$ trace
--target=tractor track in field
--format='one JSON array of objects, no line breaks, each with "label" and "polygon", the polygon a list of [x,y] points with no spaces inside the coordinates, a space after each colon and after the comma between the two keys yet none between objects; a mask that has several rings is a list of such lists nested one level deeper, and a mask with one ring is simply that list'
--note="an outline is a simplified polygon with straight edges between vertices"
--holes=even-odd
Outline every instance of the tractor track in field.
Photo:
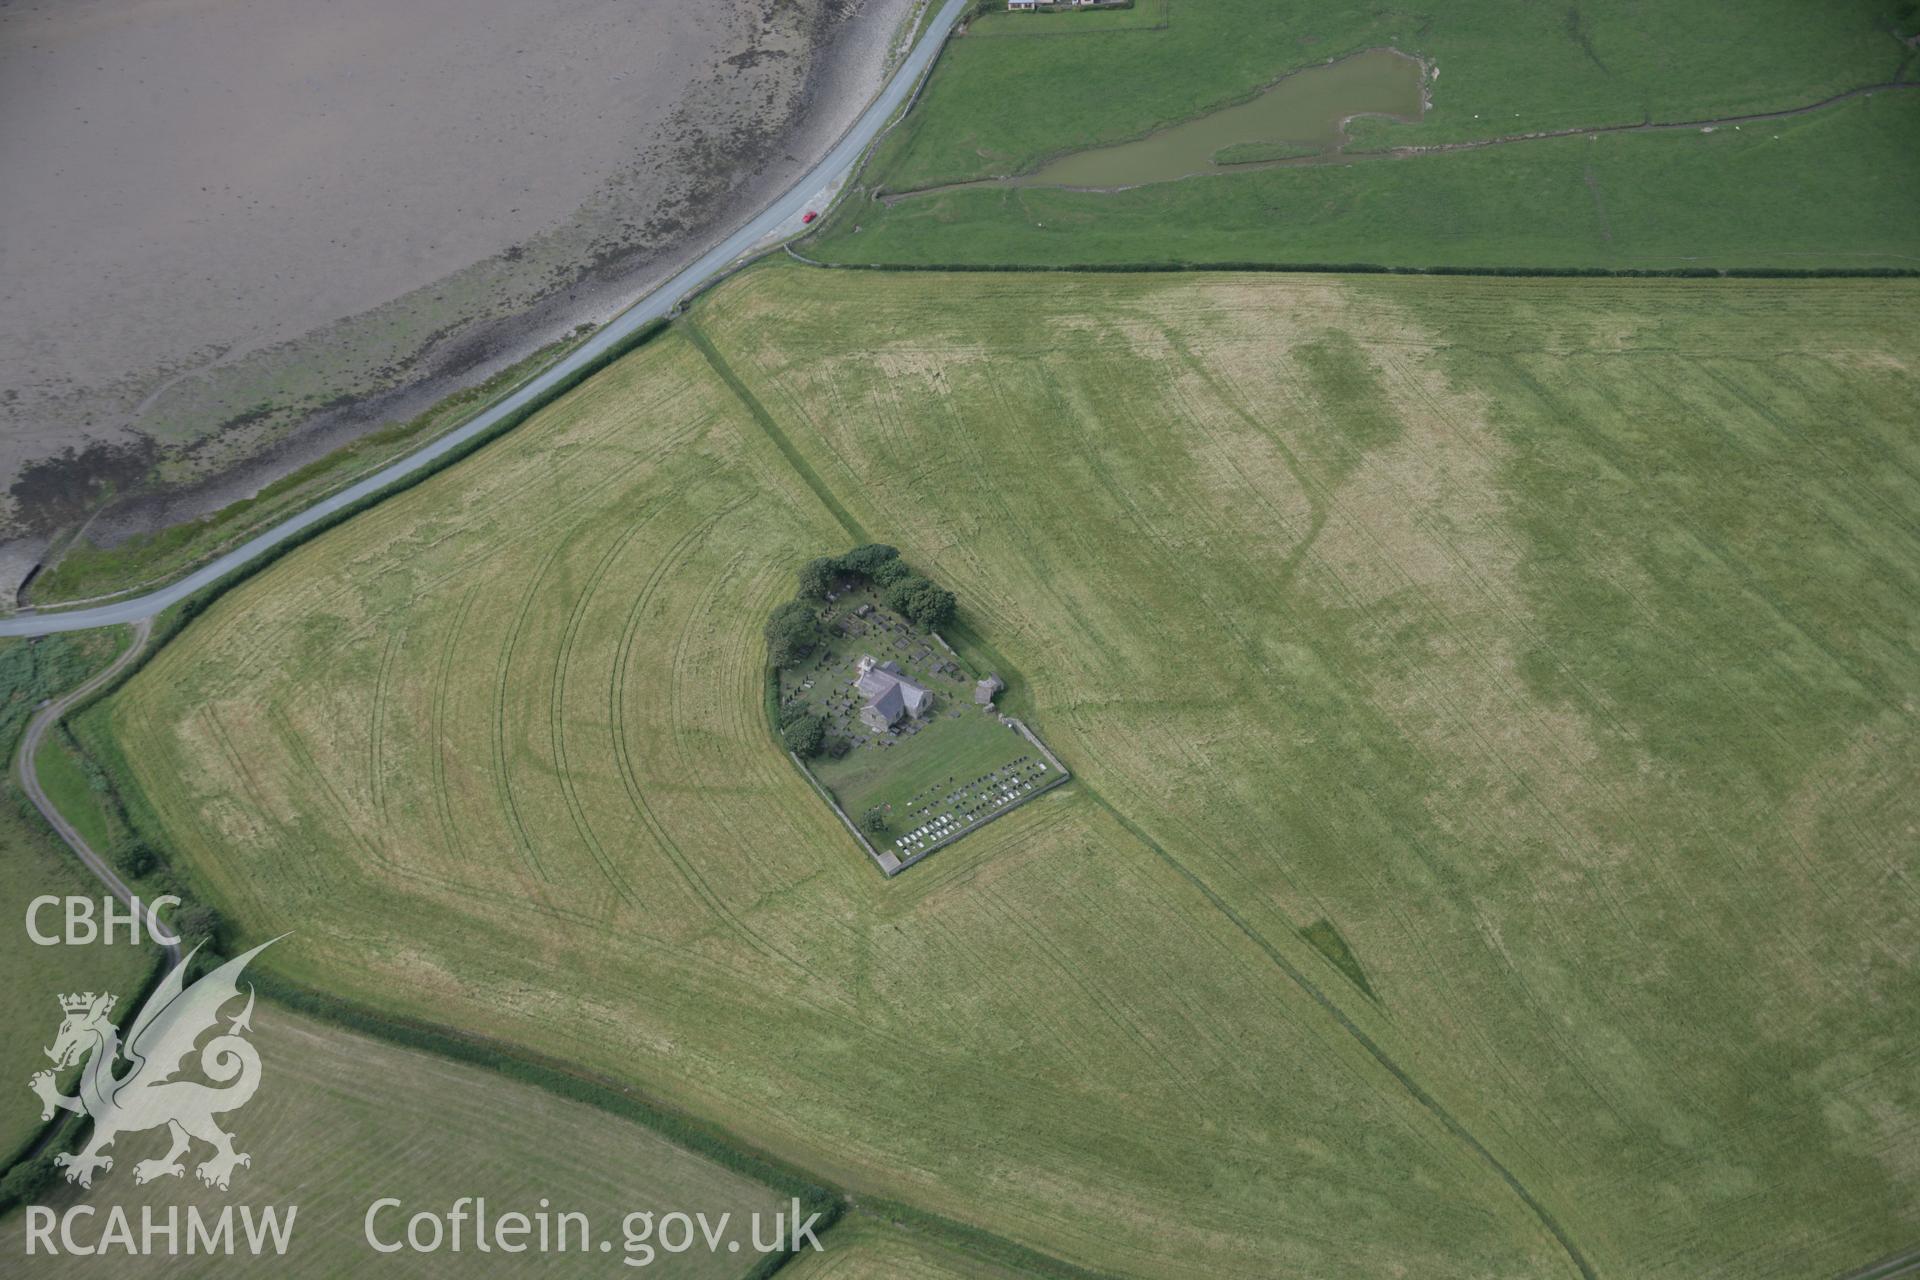
[{"label": "tractor track in field", "polygon": [[[1342,1008],[1194,872],[1118,810],[1078,774],[1073,781],[1096,804],[1182,878],[1265,955],[1300,990],[1310,998],[1453,1137],[1468,1147],[1521,1201],[1559,1245],[1583,1280],[1598,1280],[1598,1273],[1553,1213],[1475,1135],[1389,1055]],[[769,413],[703,334],[688,326],[697,347],[793,466],[803,482],[855,542],[871,541],[866,530],[801,456]],[[1019,681],[1018,672],[1002,660],[995,663],[1011,680]]]},{"label": "tractor track in field", "polygon": [[33,636],[141,621],[224,580],[319,526],[428,473],[520,415],[530,412],[645,335],[654,322],[673,317],[689,298],[771,248],[769,241],[798,229],[789,225],[823,192],[851,175],[864,160],[871,145],[912,99],[966,8],[965,0],[943,0],[913,47],[853,124],[816,165],[778,197],[665,284],[650,291],[580,345],[453,430],[357,482],[289,516],[165,586],[125,598],[67,610],[0,617],[0,636]]}]

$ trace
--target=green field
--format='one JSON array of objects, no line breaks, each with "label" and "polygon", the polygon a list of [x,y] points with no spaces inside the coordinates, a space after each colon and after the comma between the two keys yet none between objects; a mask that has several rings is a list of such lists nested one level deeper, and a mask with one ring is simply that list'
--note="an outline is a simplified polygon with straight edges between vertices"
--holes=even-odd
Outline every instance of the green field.
[{"label": "green field", "polygon": [[[1801,1275],[1834,1273],[1909,1244],[1918,1229],[1913,902],[1920,621],[1919,289],[1906,283],[1574,282],[1423,278],[884,276],[784,268],[749,271],[698,304],[702,345],[669,333],[470,460],[299,550],[214,605],[104,709],[177,859],[250,932],[297,926],[274,966],[361,1004],[533,1045],[656,1094],[854,1191],[893,1198],[1089,1267],[1142,1275],[1550,1275]],[[972,667],[997,670],[1079,779],[891,882],[876,878],[767,732],[759,625],[819,546],[885,539],[963,601],[951,638]]]},{"label": "green field", "polygon": [[[1655,6],[1617,2],[1564,7],[1481,0],[1429,15],[1367,7],[1285,7],[1252,0],[1175,4],[1167,31],[1070,40],[957,38],[944,53],[921,101],[878,151],[861,181],[894,193],[1035,170],[1059,154],[1126,140],[1243,99],[1286,73],[1364,48],[1394,46],[1431,63],[1430,110],[1417,125],[1360,119],[1349,126],[1360,161],[1213,175],[1107,193],[986,186],[879,202],[844,201],[804,250],[811,258],[843,264],[1101,265],[1150,262],[1659,269],[1694,267],[1911,268],[1920,264],[1920,88],[1887,91],[1790,118],[1735,123],[1730,117],[1800,108],[1862,86],[1913,78],[1919,59],[1891,34],[1920,32],[1920,8],[1886,0],[1829,5]],[[1727,120],[1725,127],[1533,140],[1393,159],[1387,150],[1646,123]]]},{"label": "green field", "polygon": [[[1568,128],[1724,117],[1810,104],[1857,86],[1893,80],[1909,55],[1895,36],[1920,29],[1920,10],[1906,0],[1843,0],[1815,6],[1779,0],[1724,7],[1600,0],[1563,8],[1515,0],[1470,0],[1433,13],[1358,3],[1276,5],[1264,0],[1173,0],[1166,30],[1070,39],[955,39],[944,52],[913,114],[890,136],[880,157],[880,179],[893,191],[1022,172],[1063,151],[1123,140],[1246,98],[1289,71],[1370,47],[1393,46],[1439,66],[1432,107],[1422,124],[1395,129],[1395,142],[1419,144]],[[1055,29],[1102,20],[1091,15],[1008,15],[982,24],[993,31]]]},{"label": "green field", "polygon": [[842,1220],[823,1241],[823,1251],[801,1254],[782,1274],[794,1280],[1030,1280],[1044,1274],[936,1239],[857,1213]]},{"label": "green field", "polygon": [[1150,31],[1166,27],[1169,23],[1173,0],[1136,0],[1130,8],[1016,13],[998,7],[970,20],[968,36],[973,39],[1001,38],[1024,39],[1088,36],[1120,31]]},{"label": "green field", "polygon": [[[253,1036],[262,1060],[262,1085],[250,1104],[223,1119],[252,1160],[226,1193],[204,1188],[191,1173],[136,1187],[131,1176],[135,1161],[165,1152],[164,1133],[125,1134],[115,1142],[116,1167],[98,1177],[90,1196],[63,1183],[36,1199],[58,1212],[86,1197],[100,1208],[120,1205],[138,1226],[142,1206],[196,1206],[211,1215],[229,1203],[298,1207],[287,1256],[224,1259],[219,1273],[321,1278],[384,1272],[412,1276],[620,1274],[623,1217],[636,1211],[733,1214],[725,1236],[742,1244],[740,1253],[696,1251],[658,1258],[641,1274],[683,1277],[740,1277],[755,1265],[747,1214],[773,1212],[786,1202],[771,1189],[671,1145],[639,1124],[486,1070],[373,1040],[264,1003],[255,1012]],[[362,1225],[371,1203],[385,1195],[404,1200],[375,1221],[383,1242],[402,1238],[409,1214],[425,1209],[444,1214],[459,1196],[485,1197],[490,1215],[537,1212],[544,1197],[552,1209],[584,1212],[597,1240],[611,1239],[613,1253],[512,1254],[476,1252],[470,1232],[460,1253],[378,1255],[365,1241]],[[16,1212],[0,1222],[0,1242],[13,1276],[199,1276],[209,1273],[201,1257],[24,1257],[26,1215]],[[101,1231],[99,1220],[79,1227],[82,1241]]]},{"label": "green field", "polygon": [[1859,99],[1819,113],[1707,134],[1691,131],[1540,140],[1475,151],[1277,168],[1161,183],[1108,193],[1009,187],[967,188],[903,200],[889,207],[862,201],[843,206],[824,233],[801,246],[806,256],[832,263],[1068,266],[1179,262],[1668,270],[1692,268],[1914,268],[1920,260],[1920,89]]},{"label": "green field", "polygon": [[[64,992],[106,989],[131,993],[142,986],[156,955],[132,944],[36,947],[24,928],[30,902],[41,895],[101,897],[103,890],[46,827],[17,786],[12,769],[20,735],[37,703],[78,685],[109,662],[126,642],[125,631],[115,629],[76,636],[55,636],[35,641],[0,640],[0,758],[7,772],[0,784],[0,921],[4,921],[7,982],[0,1012],[13,1032],[0,1042],[0,1107],[0,1163],[7,1160],[41,1131],[40,1102],[24,1085],[30,1074],[49,1065],[41,1050],[50,1045],[61,1014],[55,997]],[[42,931],[59,931],[60,917],[57,908],[40,917]]]}]

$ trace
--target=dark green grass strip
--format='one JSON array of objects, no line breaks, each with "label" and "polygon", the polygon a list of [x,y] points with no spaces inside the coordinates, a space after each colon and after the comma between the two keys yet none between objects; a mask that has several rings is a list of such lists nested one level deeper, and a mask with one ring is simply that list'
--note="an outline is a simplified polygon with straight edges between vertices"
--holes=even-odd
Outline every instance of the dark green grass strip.
[{"label": "dark green grass strip", "polygon": [[687,338],[700,351],[714,371],[734,393],[820,502],[858,545],[873,541],[866,530],[834,496],[821,478],[806,461],[766,409],[738,377],[703,332],[689,319],[681,323]]},{"label": "dark green grass strip", "polygon": [[1314,983],[1216,893],[1205,882],[1082,780],[1082,786],[1088,796],[1195,888],[1244,935],[1266,953],[1275,966],[1325,1010],[1353,1038],[1425,1109],[1490,1167],[1527,1206],[1556,1239],[1585,1280],[1597,1280],[1597,1274],[1565,1230],[1543,1204],[1483,1144],[1436,1099],[1423,1088]]},{"label": "dark green grass strip", "polygon": [[1066,263],[971,262],[867,262],[833,261],[810,258],[789,247],[787,253],[802,264],[822,269],[892,273],[933,273],[1100,274],[1220,272],[1280,274],[1360,274],[1577,279],[1596,278],[1766,279],[1905,278],[1920,277],[1920,267],[1828,267],[1822,268],[1736,267],[1618,268],[1591,266],[1408,265],[1355,262],[1178,259]]},{"label": "dark green grass strip", "polygon": [[1378,998],[1367,979],[1364,970],[1343,937],[1329,919],[1321,918],[1300,931],[1302,937],[1323,955],[1369,999],[1377,1003]]}]

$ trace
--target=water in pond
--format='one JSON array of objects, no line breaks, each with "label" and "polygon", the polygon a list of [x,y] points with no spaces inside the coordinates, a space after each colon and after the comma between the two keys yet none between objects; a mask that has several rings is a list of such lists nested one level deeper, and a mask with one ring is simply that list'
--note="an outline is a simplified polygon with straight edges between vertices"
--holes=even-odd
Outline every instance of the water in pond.
[{"label": "water in pond", "polygon": [[1409,121],[1418,119],[1423,109],[1423,65],[1396,50],[1376,49],[1287,76],[1251,100],[1168,128],[1133,141],[1069,154],[1030,174],[1011,179],[1012,184],[1081,187],[1119,187],[1171,180],[1206,173],[1229,172],[1250,164],[1336,152],[1344,140],[1344,121],[1358,115],[1382,115]]}]

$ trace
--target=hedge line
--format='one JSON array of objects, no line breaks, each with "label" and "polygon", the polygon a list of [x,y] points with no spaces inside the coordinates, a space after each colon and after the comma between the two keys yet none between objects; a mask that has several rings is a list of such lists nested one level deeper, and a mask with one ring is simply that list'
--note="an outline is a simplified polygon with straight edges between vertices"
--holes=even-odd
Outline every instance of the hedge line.
[{"label": "hedge line", "polygon": [[886,1219],[895,1225],[918,1229],[930,1235],[946,1237],[965,1251],[1050,1280],[1112,1280],[1109,1274],[1081,1267],[994,1234],[897,1201],[862,1196],[857,1204],[861,1210]]},{"label": "hedge line", "polygon": [[1920,277],[1920,268],[1886,267],[1787,268],[1759,267],[1697,267],[1651,268],[1480,266],[1401,266],[1365,263],[1226,261],[1204,262],[1177,261],[1100,264],[936,263],[861,263],[820,261],[793,255],[812,266],[830,269],[897,272],[1014,273],[1062,272],[1104,274],[1127,273],[1173,273],[1207,271],[1320,274],[1364,274],[1557,278],[1766,278],[1795,279]]},{"label": "hedge line", "polygon": [[[677,1144],[806,1203],[809,1209],[838,1216],[844,1198],[837,1188],[824,1187],[793,1167],[734,1142],[718,1128],[637,1099],[610,1086],[569,1071],[558,1063],[518,1054],[431,1024],[373,1013],[337,998],[301,987],[265,966],[248,974],[261,993],[291,1009],[362,1034],[496,1070],[521,1081],[642,1123]],[[190,877],[179,877],[170,849],[150,837],[156,820],[142,793],[131,781],[117,743],[96,719],[81,725],[79,737],[119,790],[130,796],[129,821],[151,843],[165,870],[173,873],[193,900],[209,900]]]},{"label": "hedge line", "polygon": [[141,670],[162,647],[222,596],[318,536],[429,479],[490,444],[619,359],[645,345],[669,327],[670,320],[656,319],[555,383],[545,395],[503,417],[500,421],[424,466],[298,532],[158,616],[147,650],[132,662],[118,676],[72,708],[68,714],[77,715],[119,688]]},{"label": "hedge line", "polygon": [[[57,1148],[77,1150],[90,1122],[88,1116],[57,1110],[54,1117],[45,1122],[40,1132],[12,1152],[0,1167],[0,1215],[29,1200],[58,1176],[51,1162]],[[126,1009],[138,1009],[157,988],[169,969],[162,952],[131,1000],[121,1006]],[[42,1162],[41,1177],[22,1185],[15,1175],[20,1168],[31,1162]]]},{"label": "hedge line", "polygon": [[845,1210],[846,1198],[841,1189],[820,1183],[798,1168],[740,1142],[715,1125],[641,1099],[610,1084],[567,1069],[557,1062],[470,1037],[453,1029],[365,1009],[340,998],[300,986],[268,967],[249,971],[249,977],[261,994],[282,1006],[324,1022],[383,1041],[499,1072],[510,1078],[640,1124],[681,1147],[802,1202],[809,1212],[818,1211],[829,1224]]}]

